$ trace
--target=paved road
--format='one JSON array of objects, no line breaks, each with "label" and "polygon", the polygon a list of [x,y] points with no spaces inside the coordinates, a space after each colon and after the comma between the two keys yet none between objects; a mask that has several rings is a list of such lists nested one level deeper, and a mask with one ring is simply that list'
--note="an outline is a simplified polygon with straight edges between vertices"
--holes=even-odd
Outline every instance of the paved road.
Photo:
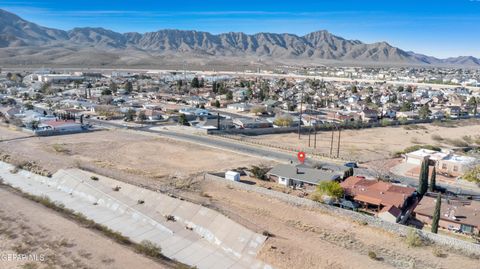
[{"label": "paved road", "polygon": [[[171,131],[160,128],[153,129],[149,126],[133,128],[130,129],[156,134],[162,136],[207,146],[245,154],[252,156],[262,157],[283,162],[297,161],[295,153],[280,152],[275,150],[246,144],[234,141],[230,141],[207,136],[202,136],[191,134]],[[463,187],[455,186],[443,183],[438,183],[438,185],[453,193],[464,195],[470,195],[477,196],[480,200],[480,191],[469,189]],[[397,175],[390,173],[391,178],[399,181],[403,184],[414,187],[418,187],[418,179]],[[87,119],[87,122],[98,125],[110,128],[126,128],[122,124],[114,122],[92,119]],[[359,168],[354,171],[356,175],[370,177],[375,177],[374,172],[364,168]],[[307,160],[306,164],[311,164],[315,161]]]},{"label": "paved road", "polygon": [[[160,135],[162,136],[194,143],[216,148],[224,149],[249,155],[262,157],[285,162],[295,161],[297,156],[293,153],[280,152],[259,147],[247,145],[246,144],[205,136],[196,135],[171,131],[158,128],[153,129],[149,126],[144,127],[130,128],[132,130],[141,131]],[[93,124],[110,128],[126,128],[122,124],[113,122],[93,119],[88,119],[87,122]]]}]

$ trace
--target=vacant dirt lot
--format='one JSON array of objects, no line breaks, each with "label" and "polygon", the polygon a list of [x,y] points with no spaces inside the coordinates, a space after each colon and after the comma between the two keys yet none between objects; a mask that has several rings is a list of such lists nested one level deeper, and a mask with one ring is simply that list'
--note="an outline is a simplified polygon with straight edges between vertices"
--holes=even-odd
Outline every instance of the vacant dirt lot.
[{"label": "vacant dirt lot", "polygon": [[[350,159],[365,161],[369,161],[384,158],[411,145],[422,144],[438,145],[448,148],[453,147],[455,142],[465,142],[463,138],[467,138],[467,143],[475,143],[474,140],[480,140],[480,120],[456,121],[448,127],[444,126],[437,126],[430,124],[425,124],[355,130],[345,130],[341,132],[341,137],[340,156]],[[302,135],[300,141],[297,134],[289,133],[291,134],[280,134],[249,137],[251,139],[274,145],[282,145],[295,148],[308,148],[313,150],[314,137],[311,135],[311,148],[308,147],[308,135]],[[331,142],[332,132],[317,132],[317,151],[322,153],[329,154]],[[338,141],[338,132],[334,132],[333,153],[336,156]]]},{"label": "vacant dirt lot", "polygon": [[[242,166],[247,166],[259,162],[259,159],[247,156],[173,140],[151,135],[141,135],[129,132],[111,130],[62,136],[46,137],[38,137],[2,142],[0,149],[10,154],[37,161],[46,168],[56,170],[65,166],[70,167],[84,163],[93,164],[100,167],[122,171],[134,175],[139,175],[162,179],[173,176],[177,177],[190,175],[199,172],[225,170]],[[0,127],[0,136],[11,136],[17,133],[4,128]]]},{"label": "vacant dirt lot", "polygon": [[22,261],[0,260],[0,268],[10,269],[17,268],[121,268],[168,268],[153,261],[92,231],[82,227],[77,224],[38,204],[21,197],[4,189],[0,188],[0,245],[0,254],[6,255],[21,254],[32,255],[31,258]]}]

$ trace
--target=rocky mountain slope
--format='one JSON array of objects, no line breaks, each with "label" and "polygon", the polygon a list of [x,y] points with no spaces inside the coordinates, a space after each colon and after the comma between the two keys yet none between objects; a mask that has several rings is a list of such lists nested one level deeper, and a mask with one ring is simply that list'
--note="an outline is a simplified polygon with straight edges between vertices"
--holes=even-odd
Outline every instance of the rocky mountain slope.
[{"label": "rocky mountain slope", "polygon": [[260,33],[252,35],[231,32],[214,35],[207,32],[195,31],[165,30],[143,33],[119,33],[101,28],[75,28],[69,31],[46,28],[22,19],[16,15],[0,9],[0,60],[8,65],[49,64],[82,65],[94,66],[103,65],[155,65],[159,62],[171,60],[193,61],[203,59],[209,62],[229,59],[242,62],[265,62],[280,63],[284,62],[295,63],[312,63],[331,62],[409,65],[451,65],[475,67],[480,65],[480,59],[468,56],[444,59],[408,52],[392,46],[385,42],[367,44],[357,40],[347,40],[325,31],[316,31],[303,36],[291,34]]}]

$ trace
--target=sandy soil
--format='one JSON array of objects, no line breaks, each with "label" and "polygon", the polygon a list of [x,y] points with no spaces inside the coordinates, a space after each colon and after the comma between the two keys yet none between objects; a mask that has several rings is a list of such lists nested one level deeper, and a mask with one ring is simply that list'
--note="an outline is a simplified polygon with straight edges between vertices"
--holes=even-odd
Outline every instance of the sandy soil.
[{"label": "sandy soil", "polygon": [[[81,163],[95,164],[100,167],[118,170],[132,174],[160,178],[167,178],[171,176],[185,176],[204,171],[224,171],[242,166],[249,166],[260,161],[258,159],[248,156],[192,144],[159,137],[134,134],[122,131],[110,130],[112,131],[101,131],[63,136],[45,137],[39,137],[1,142],[1,150],[20,156],[27,159],[33,159],[50,169],[56,170],[65,166],[75,166]],[[0,136],[11,135],[12,131],[0,127]]]},{"label": "sandy soil", "polygon": [[5,131],[0,131],[0,141],[3,141],[17,139],[30,136],[31,135],[21,131],[16,131],[15,128],[11,128],[7,127],[9,125],[4,125],[4,124],[0,122],[0,129],[2,129]]},{"label": "sandy soil", "polygon": [[0,260],[0,268],[10,269],[17,268],[169,268],[165,266],[136,253],[130,249],[120,245],[99,234],[80,226],[76,223],[64,218],[53,211],[4,189],[0,187],[0,230],[0,253],[5,255],[22,254],[32,255],[28,260],[16,261]]},{"label": "sandy soil", "polygon": [[[420,144],[425,144],[438,145],[448,148],[452,147],[451,143],[447,140],[463,139],[464,136],[470,136],[473,138],[480,135],[480,120],[471,120],[469,121],[463,121],[458,127],[444,127],[427,124],[416,125],[409,130],[410,126],[389,127],[355,130],[345,130],[341,132],[341,137],[340,156],[350,159],[362,161],[369,161],[379,159],[390,156],[391,154],[404,149],[409,146]],[[293,148],[307,148],[313,151],[313,144],[314,138],[312,134],[311,138],[311,146],[308,148],[308,135],[302,135],[300,141],[297,134],[289,133],[291,134],[281,134],[254,136],[249,138],[269,144],[287,146]],[[317,147],[316,151],[326,154],[330,154],[330,149],[332,132],[317,132]],[[336,156],[338,141],[338,132],[335,132],[333,152]],[[440,141],[432,138],[435,134],[444,139]]]}]

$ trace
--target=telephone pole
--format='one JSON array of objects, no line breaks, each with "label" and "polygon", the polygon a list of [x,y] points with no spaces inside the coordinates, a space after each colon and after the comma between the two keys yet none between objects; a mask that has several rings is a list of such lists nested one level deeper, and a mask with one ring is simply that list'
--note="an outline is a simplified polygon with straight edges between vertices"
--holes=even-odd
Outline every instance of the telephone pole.
[{"label": "telephone pole", "polygon": [[301,131],[302,116],[303,106],[303,86],[301,86],[301,93],[300,112],[299,116],[298,131],[298,139],[300,139]]},{"label": "telephone pole", "polygon": [[338,131],[338,139],[337,154],[337,158],[339,158],[340,147],[341,133],[341,128],[339,128]]},{"label": "telephone pole", "polygon": [[331,143],[330,150],[330,157],[331,157],[333,153],[333,149],[334,133],[335,127],[332,127]]}]

